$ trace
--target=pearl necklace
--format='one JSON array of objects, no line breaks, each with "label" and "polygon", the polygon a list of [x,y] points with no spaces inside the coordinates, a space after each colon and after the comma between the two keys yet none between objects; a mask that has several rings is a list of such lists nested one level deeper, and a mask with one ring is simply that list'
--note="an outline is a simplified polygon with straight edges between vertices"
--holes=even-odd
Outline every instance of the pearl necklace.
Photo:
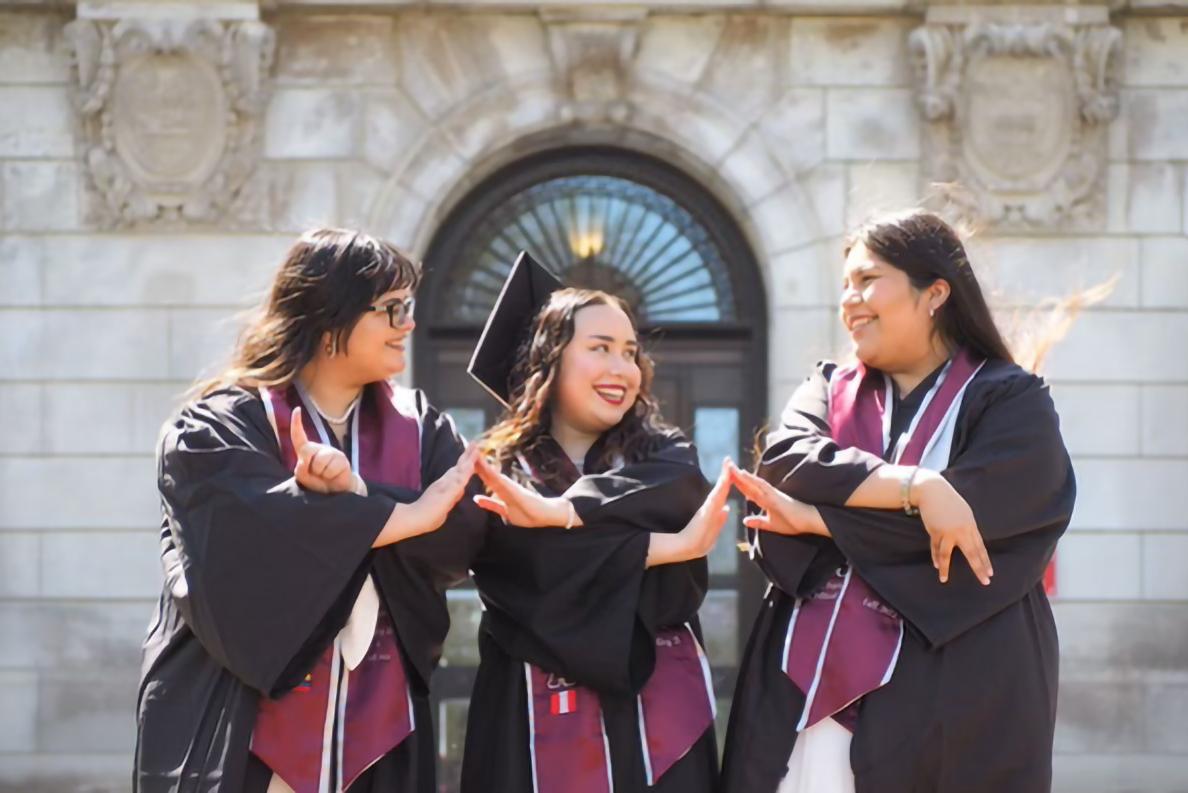
[{"label": "pearl necklace", "polygon": [[330,424],[336,426],[342,426],[346,425],[352,413],[359,401],[359,395],[348,405],[346,410],[341,416],[337,417],[332,416],[318,404],[311,394],[306,393],[311,403],[320,415]]}]

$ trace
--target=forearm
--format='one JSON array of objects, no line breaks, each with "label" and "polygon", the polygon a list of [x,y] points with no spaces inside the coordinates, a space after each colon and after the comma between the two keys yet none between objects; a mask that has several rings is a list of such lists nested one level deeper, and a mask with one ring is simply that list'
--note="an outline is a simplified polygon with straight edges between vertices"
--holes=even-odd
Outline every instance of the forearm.
[{"label": "forearm", "polygon": [[679,533],[662,533],[652,532],[650,536],[645,567],[650,568],[661,565],[679,563],[695,557],[690,553],[686,539]]},{"label": "forearm", "polygon": [[935,487],[943,481],[939,473],[928,469],[909,466],[885,464],[875,469],[858,487],[844,503],[844,507],[880,509],[902,509],[904,505],[904,485],[911,481],[907,493],[909,506],[918,507],[923,493],[927,490]]},{"label": "forearm", "polygon": [[378,548],[393,544],[428,532],[434,527],[427,525],[427,521],[415,504],[396,504],[389,516],[383,528],[372,544],[372,548]]}]

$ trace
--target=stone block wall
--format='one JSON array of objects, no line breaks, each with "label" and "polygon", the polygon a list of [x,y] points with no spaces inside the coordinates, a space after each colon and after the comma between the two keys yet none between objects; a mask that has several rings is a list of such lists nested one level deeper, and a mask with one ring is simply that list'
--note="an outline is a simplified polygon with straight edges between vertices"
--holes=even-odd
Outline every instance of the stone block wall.
[{"label": "stone block wall", "polygon": [[[256,299],[287,245],[302,228],[323,223],[363,226],[421,254],[445,213],[482,177],[526,152],[575,141],[620,145],[667,159],[703,182],[736,216],[764,269],[771,326],[769,409],[774,415],[813,361],[845,349],[835,313],[843,231],[873,211],[917,203],[927,191],[929,144],[909,38],[933,4],[857,3],[842,15],[819,3],[689,7],[656,3],[640,9],[485,6],[319,5],[275,0],[260,15],[276,36],[269,97],[259,118],[259,162],[230,216],[221,221],[112,228],[97,222],[65,26],[85,10],[64,4],[0,3],[0,414],[6,417],[0,457],[0,791],[128,790],[139,645],[158,591],[153,449],[157,429],[188,382],[227,352],[239,312]],[[1090,228],[986,229],[971,246],[971,256],[1005,316],[1119,274],[1109,299],[1085,311],[1045,364],[1081,484],[1075,523],[1059,549],[1057,613],[1062,634],[1062,682],[1056,789],[1073,793],[1188,790],[1188,254],[1188,7],[1113,3],[1109,22],[1121,32],[1119,110],[1107,130],[1102,221]],[[457,759],[462,708],[447,708],[443,750],[450,770]],[[474,601],[461,594],[450,602],[460,630],[474,630]],[[452,639],[446,655],[465,662],[469,644]]]}]

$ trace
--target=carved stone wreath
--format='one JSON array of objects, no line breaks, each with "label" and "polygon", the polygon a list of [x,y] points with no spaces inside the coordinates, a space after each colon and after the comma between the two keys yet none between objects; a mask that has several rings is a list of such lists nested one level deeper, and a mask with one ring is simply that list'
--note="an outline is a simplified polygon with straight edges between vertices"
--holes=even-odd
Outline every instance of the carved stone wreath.
[{"label": "carved stone wreath", "polygon": [[927,24],[912,33],[909,40],[919,83],[918,106],[925,119],[925,174],[938,185],[941,197],[964,211],[966,221],[1018,229],[1091,227],[1103,222],[1107,126],[1118,113],[1116,70],[1121,41],[1120,31],[1105,24],[1074,25],[1032,21],[1019,23],[977,22],[966,25]]},{"label": "carved stone wreath", "polygon": [[267,73],[273,57],[275,38],[270,28],[256,21],[164,20],[73,21],[66,27],[77,84],[77,105],[82,117],[91,220],[106,228],[234,221],[237,214],[246,213],[244,188],[259,159],[261,115],[267,100]]}]

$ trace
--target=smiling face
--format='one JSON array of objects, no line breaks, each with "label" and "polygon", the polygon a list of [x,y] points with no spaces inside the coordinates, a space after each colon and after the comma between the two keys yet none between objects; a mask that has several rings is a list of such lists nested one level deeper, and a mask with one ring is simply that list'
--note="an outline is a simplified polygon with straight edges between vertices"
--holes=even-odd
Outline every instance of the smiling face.
[{"label": "smiling face", "polygon": [[562,352],[554,400],[555,417],[583,433],[600,434],[619,423],[635,403],[640,391],[642,374],[637,360],[639,349],[635,331],[627,314],[615,305],[593,304],[575,311],[573,337]]},{"label": "smiling face", "polygon": [[[391,328],[387,311],[370,311],[365,311],[346,339],[345,347],[327,360],[338,367],[346,378],[359,385],[389,379],[403,372],[407,365],[407,339],[415,327],[415,321],[409,316],[398,328]],[[377,307],[385,307],[390,304],[403,302],[411,296],[410,288],[399,288],[383,293],[372,304]]]},{"label": "smiling face", "polygon": [[934,322],[929,312],[943,303],[948,294],[948,285],[941,280],[924,290],[916,289],[905,272],[872,255],[864,245],[857,244],[850,250],[845,263],[840,309],[841,319],[853,342],[856,356],[867,365],[888,372],[903,371],[929,355],[933,347]]}]

